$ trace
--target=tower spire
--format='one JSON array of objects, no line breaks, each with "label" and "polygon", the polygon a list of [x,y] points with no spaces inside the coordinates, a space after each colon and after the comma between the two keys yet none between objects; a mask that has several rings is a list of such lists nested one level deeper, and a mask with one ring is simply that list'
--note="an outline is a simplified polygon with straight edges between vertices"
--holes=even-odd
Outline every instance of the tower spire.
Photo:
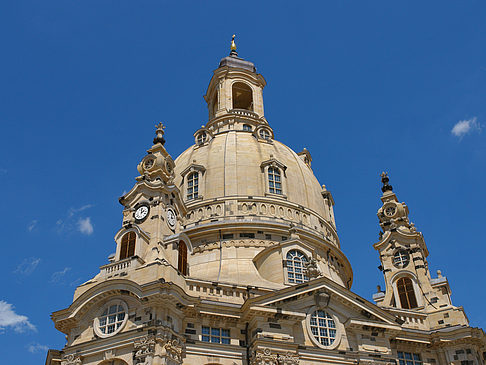
[{"label": "tower spire", "polygon": [[237,47],[236,46],[235,39],[236,35],[234,34],[233,33],[230,49],[231,49],[230,54],[230,56],[237,57],[238,55],[238,53],[236,51]]}]

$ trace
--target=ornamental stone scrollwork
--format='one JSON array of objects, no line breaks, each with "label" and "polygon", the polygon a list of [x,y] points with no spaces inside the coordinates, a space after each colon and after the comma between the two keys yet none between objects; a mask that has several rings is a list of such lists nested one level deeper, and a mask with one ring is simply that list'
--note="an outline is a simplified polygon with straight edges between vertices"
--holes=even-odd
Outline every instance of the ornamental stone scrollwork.
[{"label": "ornamental stone scrollwork", "polygon": [[154,336],[145,336],[134,341],[134,345],[135,353],[134,357],[135,361],[135,364],[142,365],[151,365],[153,357],[155,353],[155,346],[156,342]]},{"label": "ornamental stone scrollwork", "polygon": [[273,353],[268,347],[263,349],[259,349],[254,351],[250,364],[253,365],[299,365],[299,360],[298,355],[290,352],[286,352],[285,354]]},{"label": "ornamental stone scrollwork", "polygon": [[171,359],[178,364],[182,364],[183,352],[183,346],[181,341],[177,338],[171,340],[167,340],[163,346],[163,352],[162,354]]},{"label": "ornamental stone scrollwork", "polygon": [[82,365],[82,361],[80,356],[76,356],[73,354],[68,354],[70,355],[66,355],[61,362],[61,365]]},{"label": "ornamental stone scrollwork", "polygon": [[305,269],[308,277],[311,279],[318,278],[316,277],[322,276],[322,273],[318,266],[317,261],[315,258],[311,258],[309,262],[305,264]]}]

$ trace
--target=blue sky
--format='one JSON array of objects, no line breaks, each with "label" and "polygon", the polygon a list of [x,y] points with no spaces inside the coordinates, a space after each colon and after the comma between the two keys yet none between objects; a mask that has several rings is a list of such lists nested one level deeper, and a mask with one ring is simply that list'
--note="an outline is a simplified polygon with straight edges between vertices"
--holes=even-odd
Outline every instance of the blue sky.
[{"label": "blue sky", "polygon": [[464,307],[473,326],[486,327],[484,310],[486,241],[485,237],[486,91],[486,4],[481,1],[369,1],[255,2],[81,1],[5,1],[0,4],[0,126],[0,187],[4,194],[1,215],[3,224],[0,296],[0,347],[4,363],[14,362],[21,353],[25,364],[43,364],[46,348],[63,348],[64,335],[54,329],[49,313],[69,306],[75,287],[95,275],[114,250],[113,236],[122,223],[122,208],[116,199],[131,188],[137,175],[136,166],[150,146],[156,121],[166,123],[166,146],[174,158],[193,142],[193,132],[207,121],[207,110],[202,96],[220,59],[228,54],[231,35],[236,32],[239,55],[254,62],[268,83],[264,93],[265,112],[278,140],[299,151],[305,147],[312,153],[315,176],[334,193],[336,217],[342,248],[354,268],[354,291],[370,300],[378,284],[383,284],[378,257],[371,245],[378,240],[379,172],[387,170],[399,199],[408,203],[411,219],[424,234],[430,252],[429,261],[432,274],[439,268],[451,283],[453,304]]}]

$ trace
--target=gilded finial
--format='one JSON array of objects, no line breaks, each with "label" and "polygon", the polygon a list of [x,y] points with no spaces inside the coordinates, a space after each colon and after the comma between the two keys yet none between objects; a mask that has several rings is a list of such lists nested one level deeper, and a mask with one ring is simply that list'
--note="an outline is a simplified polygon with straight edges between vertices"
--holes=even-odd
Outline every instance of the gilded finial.
[{"label": "gilded finial", "polygon": [[236,35],[234,33],[232,37],[231,45],[230,50],[231,48],[230,56],[237,56],[237,52],[236,51],[237,47],[236,46],[235,39]]},{"label": "gilded finial", "polygon": [[156,128],[156,136],[153,141],[154,144],[161,143],[163,146],[165,143],[165,139],[163,138],[164,132],[165,127],[162,122],[158,122],[160,123],[155,126]]}]

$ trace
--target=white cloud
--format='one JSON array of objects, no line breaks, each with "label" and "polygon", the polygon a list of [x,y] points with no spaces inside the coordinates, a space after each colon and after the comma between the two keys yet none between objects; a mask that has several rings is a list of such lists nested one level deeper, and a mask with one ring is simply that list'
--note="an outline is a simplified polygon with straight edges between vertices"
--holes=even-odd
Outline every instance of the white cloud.
[{"label": "white cloud", "polygon": [[56,231],[60,234],[73,233],[71,232],[77,231],[89,235],[93,233],[93,226],[91,223],[90,218],[79,218],[79,213],[84,211],[95,206],[92,204],[87,204],[77,208],[70,207],[68,210],[65,218],[61,218],[56,221]]},{"label": "white cloud", "polygon": [[12,305],[2,300],[0,302],[0,333],[4,332],[6,328],[13,328],[15,332],[20,333],[24,332],[27,330],[36,331],[36,327],[29,321],[28,317],[21,315],[16,314]]},{"label": "white cloud", "polygon": [[22,261],[17,267],[14,272],[15,273],[23,275],[30,275],[36,268],[40,262],[41,260],[40,258],[30,257],[32,258],[27,258]]},{"label": "white cloud", "polygon": [[28,351],[32,353],[44,353],[48,351],[49,349],[49,347],[45,345],[42,345],[38,343],[32,343],[27,346]]},{"label": "white cloud", "polygon": [[59,283],[63,278],[66,273],[72,269],[70,267],[66,267],[61,271],[55,272],[51,275],[51,279],[50,282],[53,283]]},{"label": "white cloud", "polygon": [[93,233],[94,229],[89,216],[85,218],[80,218],[78,221],[78,230],[82,233],[86,235],[90,235]]},{"label": "white cloud", "polygon": [[38,220],[32,220],[28,226],[27,228],[29,232],[32,232],[36,227],[37,226]]},{"label": "white cloud", "polygon": [[481,125],[477,122],[477,117],[473,117],[473,118],[465,120],[462,120],[456,123],[453,128],[452,127],[451,134],[452,134],[460,139],[467,134],[474,131],[481,131]]}]

